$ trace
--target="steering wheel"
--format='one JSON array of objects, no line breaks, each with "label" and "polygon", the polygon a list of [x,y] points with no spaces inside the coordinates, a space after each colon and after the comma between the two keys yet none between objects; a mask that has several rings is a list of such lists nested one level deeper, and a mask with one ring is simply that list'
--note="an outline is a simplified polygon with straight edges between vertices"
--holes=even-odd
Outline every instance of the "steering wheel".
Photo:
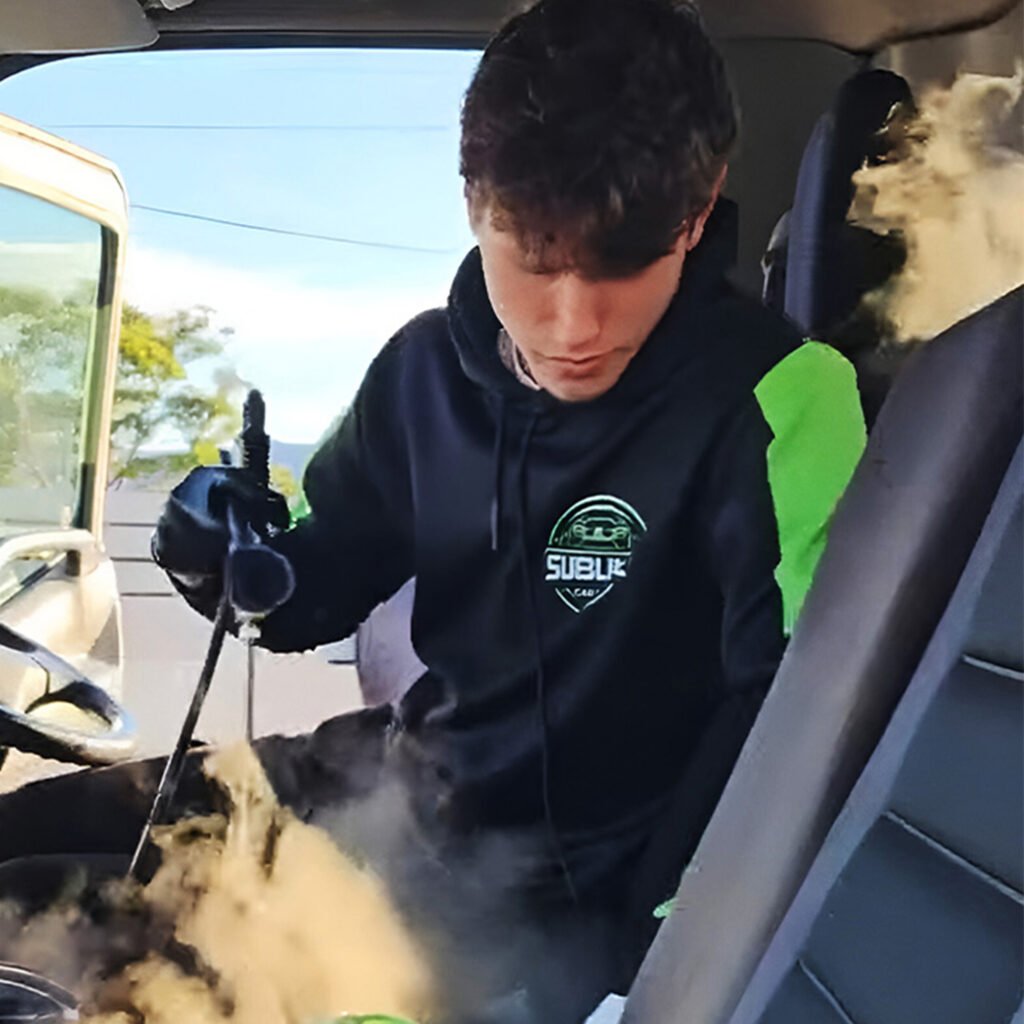
[{"label": "steering wheel", "polygon": [[34,1024],[60,1024],[79,1020],[76,1000],[72,994],[55,983],[34,972],[16,965],[0,963],[0,1024],[11,1024],[30,1021]]},{"label": "steering wheel", "polygon": [[[77,764],[98,766],[121,762],[133,756],[137,747],[137,731],[132,717],[100,687],[86,679],[76,668],[53,652],[7,626],[0,624],[0,646],[41,668],[56,685],[22,712],[0,703],[0,747],[7,746],[44,757]],[[59,711],[62,706],[70,707],[97,725],[96,731],[73,727],[52,718],[47,711]]]}]

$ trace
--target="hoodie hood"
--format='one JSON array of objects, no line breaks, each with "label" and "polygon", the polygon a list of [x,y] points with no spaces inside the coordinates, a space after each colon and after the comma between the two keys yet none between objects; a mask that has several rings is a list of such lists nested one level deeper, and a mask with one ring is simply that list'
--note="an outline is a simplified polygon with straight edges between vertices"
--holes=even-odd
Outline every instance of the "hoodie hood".
[{"label": "hoodie hood", "polygon": [[476,247],[466,256],[457,273],[449,296],[448,307],[452,338],[464,373],[476,384],[510,402],[534,403],[540,410],[591,407],[604,401],[615,402],[645,391],[686,359],[690,347],[678,342],[683,322],[699,316],[699,309],[728,287],[725,276],[736,262],[738,219],[735,203],[721,198],[707,221],[701,241],[686,258],[677,291],[667,311],[616,384],[607,393],[587,403],[564,403],[543,391],[535,391],[524,386],[502,362],[497,341],[501,325],[490,302],[485,285],[480,251]]}]

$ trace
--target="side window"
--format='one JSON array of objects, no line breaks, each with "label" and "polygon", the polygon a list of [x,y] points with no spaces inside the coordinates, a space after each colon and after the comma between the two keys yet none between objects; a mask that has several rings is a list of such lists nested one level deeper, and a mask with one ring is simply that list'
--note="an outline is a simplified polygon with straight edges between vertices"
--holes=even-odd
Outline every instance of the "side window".
[{"label": "side window", "polygon": [[[99,224],[55,204],[7,187],[0,187],[0,539],[19,533],[66,528],[76,524],[79,502],[82,430],[97,316],[97,291],[102,259],[102,230]],[[45,563],[41,558],[11,562],[0,572],[0,601]]]}]

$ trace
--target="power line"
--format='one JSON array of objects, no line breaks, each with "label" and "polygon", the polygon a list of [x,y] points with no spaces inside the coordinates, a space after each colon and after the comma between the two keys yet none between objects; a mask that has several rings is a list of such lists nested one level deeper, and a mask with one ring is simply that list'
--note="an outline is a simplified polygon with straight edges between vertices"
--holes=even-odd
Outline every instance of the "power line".
[{"label": "power line", "polygon": [[365,124],[255,124],[251,125],[229,124],[129,124],[107,123],[76,123],[72,124],[51,124],[44,126],[49,130],[90,129],[117,130],[221,131],[265,131],[302,132],[325,131],[348,132],[377,132],[434,133],[454,130],[453,126],[439,125]]},{"label": "power line", "polygon": [[207,216],[189,212],[168,209],[133,203],[131,208],[163,215],[194,220],[242,229],[356,246],[435,255],[450,255],[454,250],[422,247],[357,239],[345,237],[306,232]]}]

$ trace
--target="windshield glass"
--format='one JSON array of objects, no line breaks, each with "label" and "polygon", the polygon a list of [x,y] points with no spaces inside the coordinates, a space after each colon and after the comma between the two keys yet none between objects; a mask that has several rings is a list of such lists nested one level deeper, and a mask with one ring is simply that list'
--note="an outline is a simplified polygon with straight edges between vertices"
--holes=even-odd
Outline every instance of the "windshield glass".
[{"label": "windshield glass", "polygon": [[[208,392],[225,392],[240,381],[261,388],[267,398],[268,426],[275,441],[310,446],[349,403],[368,364],[390,336],[417,312],[443,303],[457,264],[471,245],[457,170],[459,103],[479,54],[460,51],[336,50],[118,53],[55,61],[0,83],[0,109],[101,153],[121,167],[133,203],[125,300],[142,318],[128,326],[189,334],[190,343],[175,353],[192,384]],[[161,428],[152,423],[141,449],[169,451],[203,440],[168,408]],[[182,387],[181,378],[167,373],[163,393]],[[224,441],[212,423],[209,440]],[[121,434],[122,445],[141,440]]]}]

